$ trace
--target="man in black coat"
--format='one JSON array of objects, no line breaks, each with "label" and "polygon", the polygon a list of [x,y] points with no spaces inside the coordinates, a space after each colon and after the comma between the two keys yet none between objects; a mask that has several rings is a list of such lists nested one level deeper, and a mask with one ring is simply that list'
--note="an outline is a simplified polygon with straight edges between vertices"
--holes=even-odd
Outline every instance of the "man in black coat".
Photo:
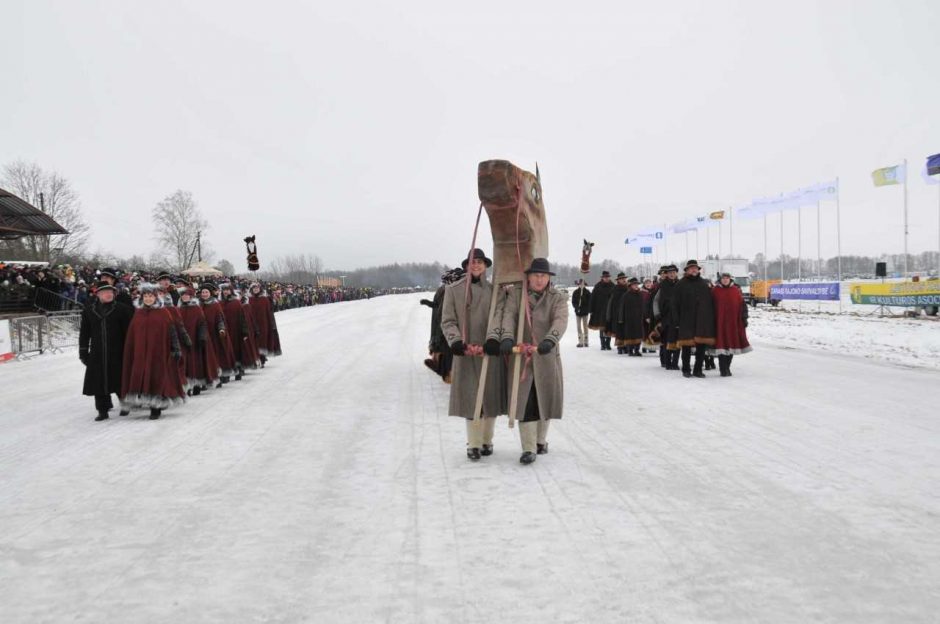
[{"label": "man in black coat", "polygon": [[[674,317],[678,328],[677,346],[681,348],[683,377],[705,377],[702,369],[708,346],[714,345],[716,332],[715,323],[714,303],[709,283],[699,275],[701,269],[695,260],[689,260],[685,268],[685,275],[676,285],[673,302],[675,307]],[[689,368],[693,346],[695,350],[694,369]]]},{"label": "man in black coat", "polygon": [[115,287],[102,281],[97,286],[97,298],[84,309],[82,314],[79,339],[79,358],[86,368],[84,380],[83,395],[95,397],[95,404],[98,415],[95,420],[100,421],[108,419],[108,411],[113,407],[111,393],[120,393],[122,380],[124,344],[128,329],[135,310],[115,301]]},{"label": "man in black coat", "polygon": [[[617,330],[618,313],[620,309],[621,300],[628,290],[627,276],[622,271],[617,275],[616,284],[612,291],[607,304],[607,310],[605,316],[605,333],[607,337],[609,351],[610,343],[611,338],[616,336]],[[618,354],[624,354],[628,352],[624,347],[622,340],[618,339],[616,343],[618,347]]]},{"label": "man in black coat", "polygon": [[607,310],[610,297],[614,289],[614,285],[611,281],[609,271],[604,270],[602,274],[601,280],[596,284],[591,293],[590,310],[589,329],[598,330],[600,335],[601,350],[610,350],[610,338],[605,335]]},{"label": "man in black coat", "polygon": [[675,320],[673,303],[678,269],[675,265],[667,265],[661,271],[661,278],[657,292],[653,300],[653,323],[658,326],[660,342],[660,362],[662,367],[668,370],[679,370],[679,364],[680,351],[677,345],[678,335],[678,328]]},{"label": "man in black coat", "polygon": [[572,295],[571,300],[574,310],[576,318],[578,333],[578,342],[577,347],[589,347],[589,316],[591,312],[591,292],[586,287],[585,279],[578,279],[577,282],[578,287]]}]

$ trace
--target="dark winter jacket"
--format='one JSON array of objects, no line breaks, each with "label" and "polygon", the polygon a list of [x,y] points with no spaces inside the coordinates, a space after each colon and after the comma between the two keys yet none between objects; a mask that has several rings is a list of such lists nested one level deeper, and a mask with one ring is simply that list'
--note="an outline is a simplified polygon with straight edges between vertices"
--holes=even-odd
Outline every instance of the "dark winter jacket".
[{"label": "dark winter jacket", "polygon": [[86,308],[82,312],[79,337],[79,357],[86,366],[84,379],[83,394],[91,396],[119,393],[121,388],[123,357],[125,340],[135,310],[115,301],[106,304],[97,301]]},{"label": "dark winter jacket", "polygon": [[616,323],[622,297],[626,294],[628,287],[625,285],[616,285],[613,289],[611,294],[608,300],[607,309],[605,316],[605,331],[609,337],[616,334]]},{"label": "dark winter jacket", "polygon": [[429,344],[429,353],[442,353],[450,350],[442,330],[441,323],[445,286],[441,285],[437,290],[433,298],[432,305],[431,330]]},{"label": "dark winter jacket", "polygon": [[585,286],[581,286],[575,289],[571,297],[572,305],[576,316],[588,316],[591,312],[591,292]]},{"label": "dark winter jacket", "polygon": [[688,275],[679,280],[675,288],[673,303],[675,308],[673,316],[678,327],[677,347],[701,345],[715,345],[715,322],[714,303],[708,282],[699,275],[694,277]]},{"label": "dark winter jacket", "polygon": [[639,290],[629,290],[620,298],[614,324],[614,332],[616,336],[618,346],[637,345],[641,343],[644,337],[644,317],[645,303],[644,294]]},{"label": "dark winter jacket", "polygon": [[597,330],[603,330],[606,325],[606,316],[610,297],[614,290],[615,286],[611,281],[605,282],[602,280],[596,284],[591,293],[589,328]]}]

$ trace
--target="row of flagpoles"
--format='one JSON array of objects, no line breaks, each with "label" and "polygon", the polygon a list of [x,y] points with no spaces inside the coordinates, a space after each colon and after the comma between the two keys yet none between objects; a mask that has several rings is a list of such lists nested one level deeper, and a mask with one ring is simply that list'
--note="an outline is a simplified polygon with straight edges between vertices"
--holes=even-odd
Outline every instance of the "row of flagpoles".
[{"label": "row of flagpoles", "polygon": [[[719,230],[719,260],[721,256],[722,239],[721,224],[728,217],[730,233],[730,252],[733,257],[733,218],[746,219],[764,218],[764,275],[766,279],[767,237],[767,215],[781,212],[781,277],[783,277],[783,211],[797,210],[799,223],[798,231],[802,233],[802,207],[816,204],[817,214],[817,274],[821,269],[821,246],[819,232],[821,228],[821,202],[834,200],[836,209],[838,279],[842,281],[841,250],[841,220],[839,198],[839,179],[819,183],[776,196],[758,198],[736,209],[715,211],[673,224],[643,228],[625,238],[625,245],[639,247],[642,253],[650,254],[653,247],[669,245],[667,235],[686,234],[686,255],[688,256],[688,233],[694,231],[696,235],[696,255],[699,255],[698,244],[698,231],[702,228],[707,228],[717,223]],[[904,262],[904,275],[908,276],[908,253],[907,160],[900,164],[875,170],[872,174],[873,183],[877,187],[903,184]],[[940,153],[927,157],[922,173],[922,178],[927,184],[938,185],[938,218],[940,218]],[[802,241],[798,235],[798,277],[802,279]],[[940,228],[938,228],[938,251],[940,251]]]}]

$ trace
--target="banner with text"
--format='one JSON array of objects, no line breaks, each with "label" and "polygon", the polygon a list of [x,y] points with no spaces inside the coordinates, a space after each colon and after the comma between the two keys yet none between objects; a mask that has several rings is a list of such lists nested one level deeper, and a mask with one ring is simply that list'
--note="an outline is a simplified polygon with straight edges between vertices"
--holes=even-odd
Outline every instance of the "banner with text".
[{"label": "banner with text", "polygon": [[864,305],[905,306],[940,305],[940,280],[922,282],[914,282],[910,281],[889,283],[879,283],[865,284],[855,283],[850,286],[851,303]]},{"label": "banner with text", "polygon": [[771,299],[782,300],[793,300],[838,301],[840,297],[840,283],[783,283],[771,285]]}]

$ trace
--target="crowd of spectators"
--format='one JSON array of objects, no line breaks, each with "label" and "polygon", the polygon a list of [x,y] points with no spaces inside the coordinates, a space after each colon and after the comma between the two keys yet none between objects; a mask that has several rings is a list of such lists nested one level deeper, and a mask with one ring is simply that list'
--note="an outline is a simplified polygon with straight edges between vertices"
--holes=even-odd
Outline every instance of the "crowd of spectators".
[{"label": "crowd of spectators", "polygon": [[[31,308],[36,300],[37,289],[42,289],[83,306],[94,293],[94,285],[100,277],[100,268],[83,266],[32,264],[0,264],[0,309]],[[207,279],[217,284],[227,280],[243,291],[252,283],[259,281],[273,299],[275,311],[317,305],[372,298],[379,295],[416,292],[421,288],[404,288],[378,289],[366,287],[320,287],[310,284],[281,283],[274,281],[267,282],[249,277],[232,276],[228,278],[217,277]],[[118,271],[117,286],[126,290],[134,298],[139,284],[156,281],[158,273],[145,271]],[[200,279],[193,279],[193,284],[198,285]]]}]

